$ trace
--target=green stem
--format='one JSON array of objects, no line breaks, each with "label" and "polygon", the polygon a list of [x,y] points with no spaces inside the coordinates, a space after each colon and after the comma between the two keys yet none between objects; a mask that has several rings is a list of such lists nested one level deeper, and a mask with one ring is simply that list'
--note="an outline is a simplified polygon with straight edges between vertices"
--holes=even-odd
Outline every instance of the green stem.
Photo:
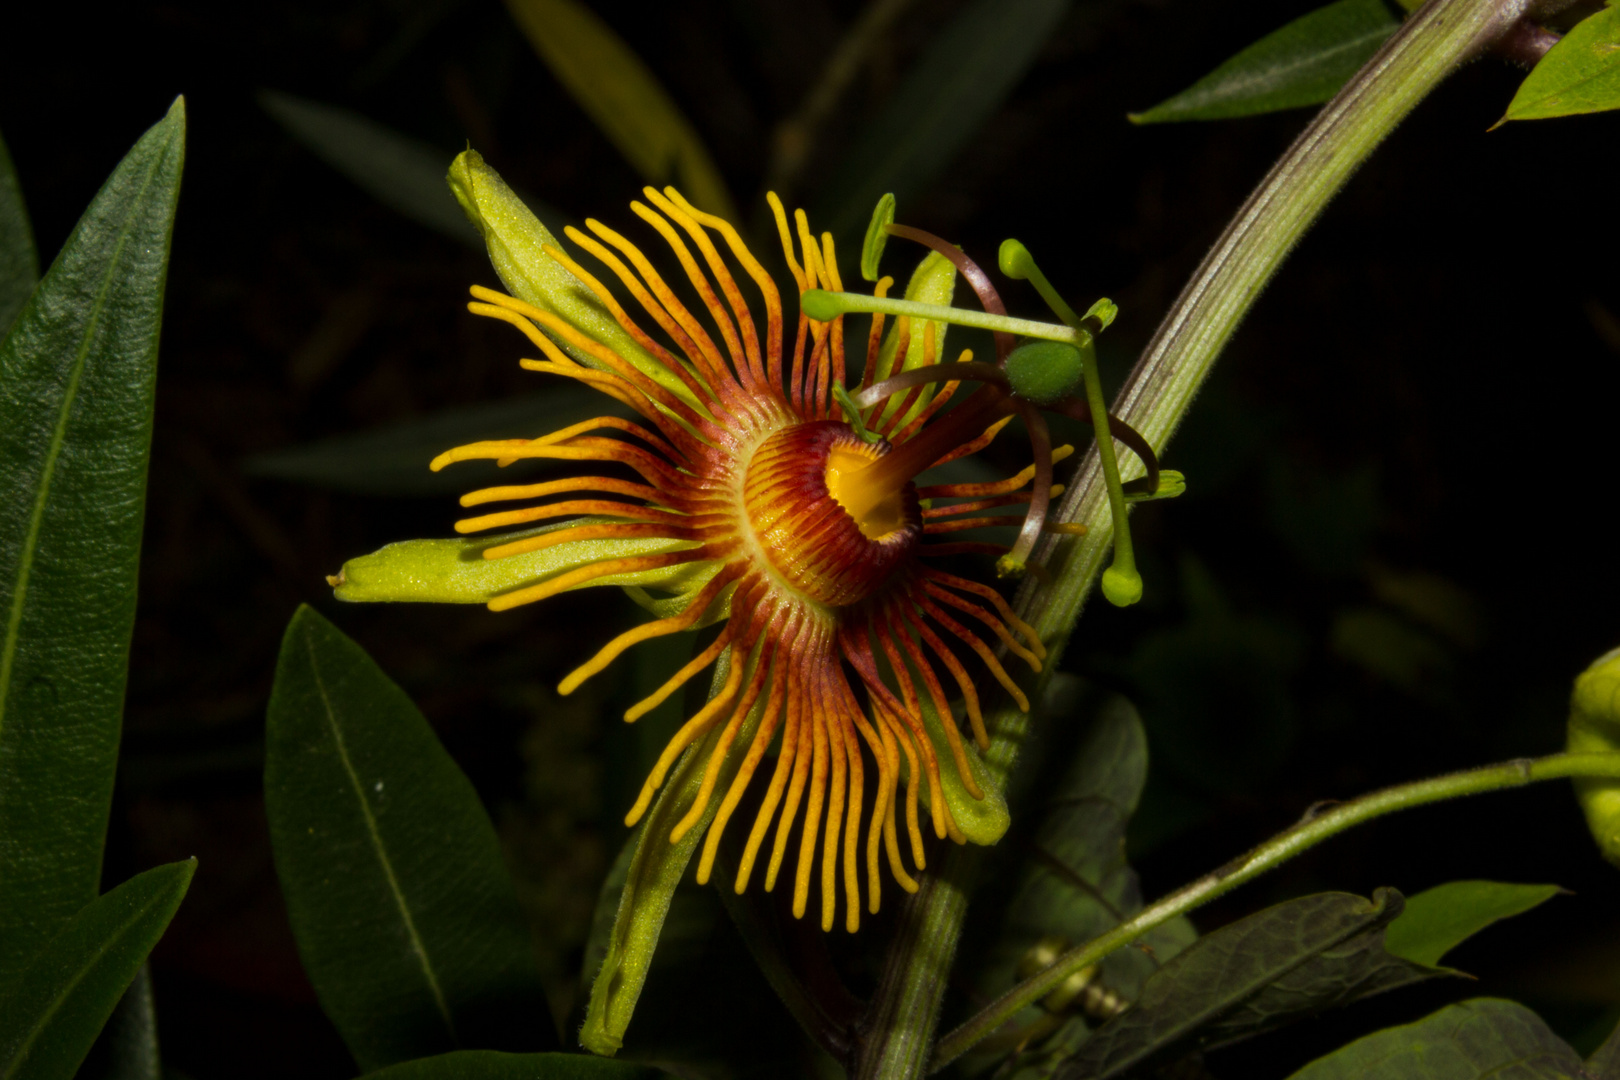
[{"label": "green stem", "polygon": [[[1229,338],[1287,254],[1372,150],[1446,75],[1510,29],[1527,8],[1529,0],[1432,0],[1407,21],[1307,127],[1241,208],[1169,312],[1128,379],[1113,412],[1162,451]],[[967,904],[966,885],[977,856],[954,848],[904,909],[869,1018],[869,1032],[853,1074],[860,1080],[905,1080],[922,1076]],[[1093,523],[1085,538],[1049,538],[1035,558],[1046,556],[1053,583],[1048,589],[1033,574],[1019,595],[1020,612],[1052,647],[1047,673],[1057,669],[1061,651],[1111,547],[1112,529],[1102,513],[1108,496],[1096,451],[1089,453],[1058,510],[1056,520]],[[1009,775],[1027,730],[1029,717],[1005,703],[991,718],[992,745],[985,758],[993,773]]]},{"label": "green stem", "polygon": [[1325,840],[1359,824],[1387,814],[1448,799],[1525,786],[1538,781],[1572,777],[1620,777],[1620,752],[1553,755],[1539,760],[1523,759],[1388,788],[1341,804],[1305,819],[1245,854],[1162,899],[1113,930],[1062,955],[1049,968],[1013,988],[939,1041],[929,1071],[938,1071],[1028,1006],[1038,1001],[1070,975],[1096,962],[1174,917],[1182,915],[1234,889]]}]

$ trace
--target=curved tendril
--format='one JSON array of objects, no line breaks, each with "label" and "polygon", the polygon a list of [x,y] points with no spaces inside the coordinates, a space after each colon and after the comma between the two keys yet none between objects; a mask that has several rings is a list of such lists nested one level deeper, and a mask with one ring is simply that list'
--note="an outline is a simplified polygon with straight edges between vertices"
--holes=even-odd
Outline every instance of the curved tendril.
[{"label": "curved tendril", "polygon": [[[1155,452],[1145,437],[1117,416],[1109,413],[1107,417],[1109,433],[1134,452],[1146,468],[1146,475],[1123,485],[1125,491],[1134,494],[1152,494],[1158,490],[1160,471],[1160,465]],[[1050,407],[1053,411],[1088,424],[1092,423],[1092,413],[1088,402],[1082,398],[1075,397]]]},{"label": "curved tendril", "polygon": [[[986,312],[1004,317],[1007,313],[1005,306],[987,274],[960,249],[934,234],[909,226],[890,224],[884,228],[888,234],[917,242],[932,249],[951,261],[973,288]],[[994,334],[999,362],[1004,362],[1014,344],[1013,334],[997,330]]]}]

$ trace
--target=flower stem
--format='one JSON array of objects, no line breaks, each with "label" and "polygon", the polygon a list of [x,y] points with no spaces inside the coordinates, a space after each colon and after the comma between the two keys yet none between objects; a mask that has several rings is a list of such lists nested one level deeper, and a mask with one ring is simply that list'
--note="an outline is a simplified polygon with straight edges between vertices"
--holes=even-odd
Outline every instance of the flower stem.
[{"label": "flower stem", "polygon": [[1620,777],[1620,752],[1552,755],[1541,759],[1522,759],[1388,788],[1338,805],[1318,814],[1308,813],[1298,824],[1166,897],[1105,934],[1067,952],[1039,974],[1019,984],[939,1041],[929,1071],[937,1071],[1073,974],[1142,936],[1149,930],[1221,896],[1325,840],[1356,825],[1390,813],[1453,798],[1519,787],[1539,781],[1571,777]]},{"label": "flower stem", "polygon": [[[1316,117],[1262,181],[1211,250],[1143,353],[1112,411],[1162,451],[1225,344],[1287,254],[1372,150],[1445,76],[1510,30],[1528,7],[1529,0],[1432,0],[1410,18]],[[854,1076],[900,1080],[922,1076],[967,904],[967,887],[977,856],[955,848],[903,909]],[[1084,538],[1047,540],[1036,556],[1046,555],[1054,584],[1044,588],[1033,575],[1019,594],[1020,612],[1052,647],[1051,672],[1109,552],[1113,531],[1102,511],[1108,495],[1096,451],[1086,457],[1056,516],[1058,520],[1097,523]],[[1028,716],[1005,704],[991,718],[992,744],[985,761],[1002,778],[1011,771],[1028,726]]]}]

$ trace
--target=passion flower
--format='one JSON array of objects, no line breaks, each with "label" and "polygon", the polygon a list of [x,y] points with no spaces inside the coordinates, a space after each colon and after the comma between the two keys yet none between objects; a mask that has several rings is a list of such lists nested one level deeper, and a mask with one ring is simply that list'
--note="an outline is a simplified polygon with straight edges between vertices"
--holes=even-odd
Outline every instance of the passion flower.
[{"label": "passion flower", "polygon": [[[637,643],[725,618],[717,637],[625,718],[641,717],[724,656],[729,661],[719,691],[674,735],[625,820],[639,821],[682,751],[717,730],[699,794],[669,837],[678,842],[720,801],[696,871],[700,883],[710,878],[722,833],[757,775],[768,774],[733,881],[742,893],[763,856],[765,888],[775,887],[799,821],[792,910],[802,917],[819,863],[822,927],[832,928],[841,880],[848,930],[860,924],[862,863],[870,911],[881,902],[880,863],[909,891],[926,860],[919,806],[924,791],[935,836],[967,839],[942,790],[941,760],[973,799],[985,797],[945,688],[953,685],[978,748],[988,747],[978,690],[956,647],[966,647],[1022,709],[1029,702],[992,647],[994,642],[1038,672],[1045,648],[993,587],[940,569],[931,560],[965,552],[1006,553],[1002,545],[947,540],[953,532],[1008,519],[984,517],[990,508],[1037,502],[1036,530],[1051,494],[1052,453],[1041,431],[1035,465],[1001,482],[916,486],[922,471],[985,447],[1019,407],[1001,388],[985,383],[947,411],[963,380],[918,375],[939,363],[934,327],[897,326],[895,353],[883,356],[884,315],[872,319],[862,380],[853,400],[847,388],[843,317],[820,321],[800,313],[790,335],[779,288],[728,222],[692,207],[675,189],[648,190],[631,209],[661,235],[702,304],[700,320],[634,243],[595,220],[566,235],[605,267],[670,345],[649,334],[595,275],[554,244],[543,251],[589,290],[640,352],[629,358],[559,314],[479,287],[469,310],[519,327],[541,354],[523,367],[584,382],[633,409],[640,421],[605,415],[537,439],[482,442],[452,449],[433,461],[434,470],[468,459],[550,458],[624,465],[637,477],[589,476],[477,490],[462,505],[523,504],[459,521],[461,533],[570,518],[564,527],[493,545],[482,554],[495,560],[580,541],[660,540],[657,551],[595,561],[489,601],[494,610],[535,602],[566,590],[684,567],[690,586],[682,609],[620,635],[561,682],[568,694]],[[802,210],[791,225],[779,199],[769,199],[797,293],[843,290],[831,235],[813,238]],[[751,282],[762,304],[758,322],[738,278]],[[721,791],[722,763],[740,754],[740,767]],[[984,366],[961,356],[963,379]]]}]

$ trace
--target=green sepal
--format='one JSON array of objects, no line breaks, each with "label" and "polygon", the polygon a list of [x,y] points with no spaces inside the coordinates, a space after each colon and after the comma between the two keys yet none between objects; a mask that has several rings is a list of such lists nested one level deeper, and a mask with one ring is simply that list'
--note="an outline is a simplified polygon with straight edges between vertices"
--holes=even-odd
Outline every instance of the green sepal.
[{"label": "green sepal", "polygon": [[[495,546],[565,528],[610,520],[603,518],[584,518],[522,531],[481,537],[400,541],[344,563],[338,575],[328,579],[338,600],[353,602],[484,603],[503,594],[537,584],[583,566],[614,559],[674,552],[697,546],[694,542],[664,539],[605,539],[564,542],[532,552],[485,560],[482,552]],[[612,575],[593,579],[579,586],[622,585],[683,593],[714,570],[709,562],[698,562],[636,573]]]},{"label": "green sepal", "polygon": [[[579,278],[543,251],[547,245],[562,249],[562,245],[477,152],[469,149],[455,158],[446,180],[466,215],[483,236],[492,265],[510,294],[544,311],[557,315],[583,334],[606,347],[635,368],[690,404],[698,403],[678,377],[636,342],[620,325]],[[574,345],[559,341],[561,348],[579,362],[596,369],[604,368],[600,360]]]},{"label": "green sepal", "polygon": [[[929,694],[920,694],[917,702],[938,763],[942,794],[947,807],[962,833],[970,843],[986,846],[997,843],[1010,827],[1011,817],[1004,795],[1005,777],[997,774],[983,761],[965,724],[957,724],[970,770],[984,797],[976,798],[967,790],[958,772],[943,721]],[[919,778],[919,795],[922,805],[931,809],[931,794],[927,783]],[[916,668],[908,661],[907,666],[913,680],[920,682]]]},{"label": "green sepal", "polygon": [[888,239],[887,226],[894,224],[896,203],[894,194],[890,192],[880,198],[874,209],[863,244],[861,260],[861,272],[865,281],[877,283],[880,276],[879,264]]},{"label": "green sepal", "polygon": [[[899,347],[899,318],[894,318],[879,350],[874,381],[905,371],[924,366],[924,339],[928,325],[934,326],[935,362],[943,362],[949,323],[912,319],[905,361],[896,369],[895,362]],[[957,274],[954,264],[938,252],[929,251],[914,271],[903,296],[905,300],[948,307],[952,303]],[[933,397],[941,384],[924,385],[899,427],[919,413]],[[874,417],[874,423],[884,421],[893,415],[907,395],[899,394],[889,399]]]},{"label": "green sepal", "polygon": [[1093,319],[1097,321],[1099,330],[1106,330],[1116,318],[1118,313],[1118,306],[1110,298],[1104,297],[1094,302],[1082,317],[1082,321]]},{"label": "green sepal", "polygon": [[[708,805],[698,822],[675,843],[670,840],[672,829],[685,817],[701,787],[712,754],[727,725],[718,723],[699,743],[689,748],[671,771],[635,833],[635,845],[602,964],[594,976],[586,1017],[579,1036],[581,1045],[597,1055],[612,1056],[620,1048],[649,973],[659,937],[677,887],[705,835],[745,755],[740,751],[751,743],[765,708],[763,698],[746,716],[723,764]],[[714,691],[723,686],[735,656],[728,648],[716,666],[712,686]],[[718,886],[728,889],[732,884],[723,880]]]},{"label": "green sepal", "polygon": [[[1612,752],[1620,749],[1620,647],[1597,660],[1575,680],[1567,733],[1567,750],[1572,753]],[[1586,815],[1589,827],[1604,857],[1620,866],[1620,780],[1578,777],[1574,782],[1577,799]]]}]

